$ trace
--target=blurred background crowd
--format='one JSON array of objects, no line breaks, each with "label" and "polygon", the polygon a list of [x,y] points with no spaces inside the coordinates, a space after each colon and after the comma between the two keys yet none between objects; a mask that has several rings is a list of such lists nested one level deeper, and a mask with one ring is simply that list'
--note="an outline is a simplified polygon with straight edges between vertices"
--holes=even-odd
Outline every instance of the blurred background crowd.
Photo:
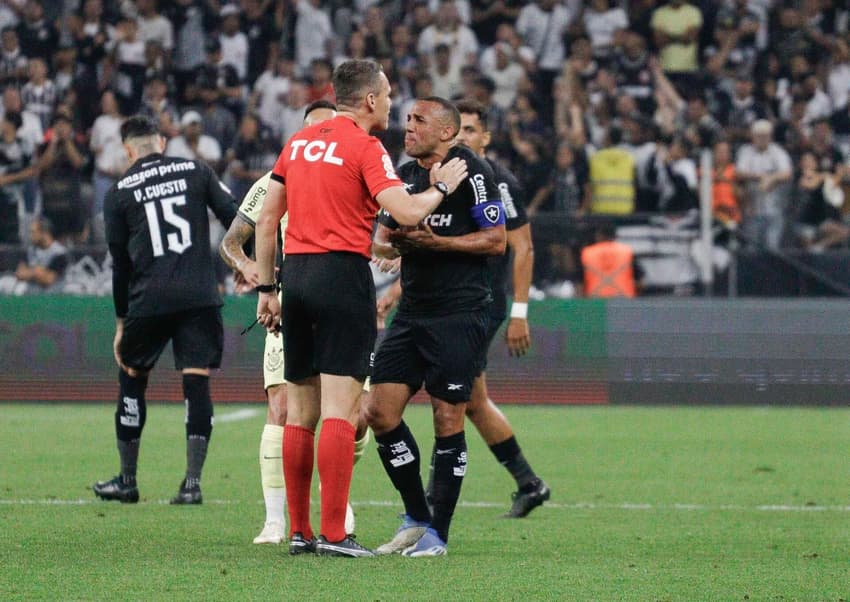
[{"label": "blurred background crowd", "polygon": [[[71,248],[103,244],[103,195],[128,165],[118,133],[124,117],[139,112],[157,119],[168,142],[167,154],[204,160],[216,169],[238,199],[273,164],[284,141],[300,127],[304,106],[317,99],[334,99],[330,79],[334,66],[349,58],[373,58],[382,64],[394,90],[391,128],[380,136],[397,162],[405,161],[402,142],[407,110],[417,95],[476,99],[486,106],[493,140],[488,151],[514,171],[525,189],[527,210],[535,222],[551,217],[579,222],[593,216],[663,215],[671,223],[692,224],[699,207],[700,154],[712,153],[711,202],[716,223],[743,244],[773,250],[800,248],[815,253],[849,244],[850,226],[844,211],[850,131],[850,2],[843,0],[585,0],[240,0],[0,0],[0,116],[0,244]],[[555,294],[573,279],[585,236],[538,243],[534,284]]]}]

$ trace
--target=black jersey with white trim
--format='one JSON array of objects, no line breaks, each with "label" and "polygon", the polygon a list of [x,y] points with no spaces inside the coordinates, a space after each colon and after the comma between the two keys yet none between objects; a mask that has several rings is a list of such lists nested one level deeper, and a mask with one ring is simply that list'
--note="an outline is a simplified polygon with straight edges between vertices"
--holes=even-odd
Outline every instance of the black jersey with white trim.
[{"label": "black jersey with white trim", "polygon": [[[486,256],[464,253],[417,250],[403,255],[401,272],[402,290],[399,311],[411,315],[441,315],[483,309],[491,303],[490,273]],[[492,168],[466,146],[454,145],[447,154],[444,163],[456,157],[467,161],[468,178],[429,215],[423,220],[437,236],[456,237],[483,229],[503,225],[505,212],[494,177]],[[400,166],[398,173],[409,193],[415,194],[431,187],[429,171],[413,161]],[[379,222],[393,229],[398,225],[383,209],[379,215]]]},{"label": "black jersey with white trim", "polygon": [[[505,209],[505,225],[507,231],[516,230],[529,222],[525,209],[525,193],[517,179],[509,170],[496,161],[487,158],[487,162],[493,169],[496,183]],[[490,307],[490,312],[493,317],[499,319],[504,319],[507,314],[507,297],[508,275],[511,259],[511,249],[507,247],[505,254],[489,258],[492,280],[493,302]]]},{"label": "black jersey with white trim", "polygon": [[210,242],[208,206],[226,228],[236,216],[237,206],[234,199],[209,166],[202,162],[152,154],[138,160],[107,192],[104,203],[104,214],[107,239],[113,258],[113,293],[116,315],[139,317],[173,313],[192,308],[222,305],[217,287]]}]

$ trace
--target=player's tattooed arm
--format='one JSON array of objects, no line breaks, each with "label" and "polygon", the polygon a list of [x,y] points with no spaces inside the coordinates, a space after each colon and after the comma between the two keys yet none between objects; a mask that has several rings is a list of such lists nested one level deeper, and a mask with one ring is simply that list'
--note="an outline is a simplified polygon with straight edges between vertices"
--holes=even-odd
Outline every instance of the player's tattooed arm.
[{"label": "player's tattooed arm", "polygon": [[232,222],[220,245],[220,255],[228,266],[240,274],[247,284],[251,287],[257,286],[259,281],[256,264],[244,251],[244,245],[254,236],[255,225],[249,221],[239,212]]}]

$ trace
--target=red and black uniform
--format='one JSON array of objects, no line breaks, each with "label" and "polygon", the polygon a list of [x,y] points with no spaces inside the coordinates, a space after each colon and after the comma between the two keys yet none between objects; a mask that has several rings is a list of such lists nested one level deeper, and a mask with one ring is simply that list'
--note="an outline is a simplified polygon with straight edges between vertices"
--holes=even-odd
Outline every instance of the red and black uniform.
[{"label": "red and black uniform", "polygon": [[369,373],[369,363],[376,335],[376,310],[374,286],[369,267],[372,224],[379,206],[375,197],[386,188],[402,185],[382,144],[347,117],[340,116],[299,131],[286,143],[270,177],[285,185],[289,220],[286,232],[286,254],[282,269],[284,350],[286,359],[285,378],[291,382],[321,373],[365,378]]}]

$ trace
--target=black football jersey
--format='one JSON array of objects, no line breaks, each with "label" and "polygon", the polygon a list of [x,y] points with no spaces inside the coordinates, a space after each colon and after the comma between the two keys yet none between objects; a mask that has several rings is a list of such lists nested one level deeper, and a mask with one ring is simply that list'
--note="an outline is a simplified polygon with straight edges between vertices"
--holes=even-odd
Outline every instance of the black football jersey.
[{"label": "black football jersey", "polygon": [[227,228],[237,213],[237,204],[230,193],[206,163],[153,154],[138,160],[108,192],[105,198],[104,211],[107,240],[114,258],[113,291],[117,315],[138,317],[173,313],[192,308],[222,305],[214,270],[210,243],[208,207]]},{"label": "black football jersey", "polygon": [[[404,254],[402,261],[401,278],[403,291],[398,311],[413,315],[443,315],[486,308],[492,301],[488,258],[482,255],[424,250],[417,250]],[[468,178],[429,215],[423,220],[437,236],[461,236],[484,228],[504,225],[504,210],[491,166],[465,146],[457,145],[451,148],[443,162],[458,157],[467,162]],[[401,166],[397,171],[408,193],[415,194],[430,188],[429,171],[412,161]],[[378,221],[391,228],[397,228],[397,224],[387,212],[382,210]]]},{"label": "black football jersey", "polygon": [[[494,172],[495,180],[505,211],[505,222],[506,230],[511,231],[519,228],[528,223],[524,204],[525,200],[524,193],[516,177],[507,169],[497,162],[487,159]],[[492,286],[493,302],[490,308],[491,315],[502,320],[507,314],[507,296],[508,276],[511,254],[510,249],[506,249],[506,253],[502,255],[488,258],[492,277]]]}]

